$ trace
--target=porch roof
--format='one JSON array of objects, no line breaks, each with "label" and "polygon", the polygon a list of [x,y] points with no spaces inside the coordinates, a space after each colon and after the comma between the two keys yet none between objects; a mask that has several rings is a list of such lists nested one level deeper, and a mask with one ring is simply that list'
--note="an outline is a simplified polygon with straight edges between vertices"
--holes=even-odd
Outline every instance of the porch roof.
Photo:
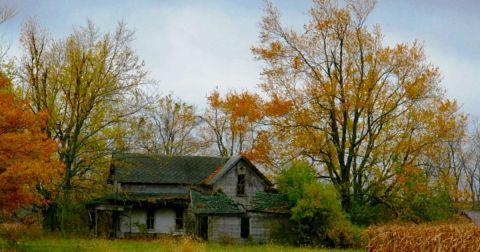
[{"label": "porch roof", "polygon": [[218,192],[213,194],[206,194],[193,190],[191,190],[192,209],[195,214],[240,214],[245,212],[243,209],[243,211],[237,206],[233,200],[223,193]]},{"label": "porch roof", "polygon": [[257,211],[269,213],[289,213],[289,210],[292,206],[286,195],[278,193],[256,192],[252,200],[252,210]]},{"label": "porch roof", "polygon": [[122,192],[115,194],[111,194],[98,198],[92,199],[85,204],[88,206],[94,206],[102,204],[113,204],[117,203],[138,202],[160,203],[164,202],[185,201],[189,201],[189,195],[186,193],[152,193],[130,192],[127,193]]}]

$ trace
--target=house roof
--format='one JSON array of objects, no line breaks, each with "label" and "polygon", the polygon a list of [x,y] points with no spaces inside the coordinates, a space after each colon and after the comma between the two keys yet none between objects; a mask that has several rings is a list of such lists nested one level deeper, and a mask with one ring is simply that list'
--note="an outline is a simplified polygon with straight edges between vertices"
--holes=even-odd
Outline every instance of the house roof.
[{"label": "house roof", "polygon": [[112,162],[114,169],[115,179],[120,182],[127,183],[149,183],[172,184],[202,184],[206,178],[217,170],[223,168],[229,159],[224,157],[188,156],[170,156],[143,154],[119,153],[112,155]]},{"label": "house roof", "polygon": [[169,202],[182,200],[187,201],[189,200],[189,195],[186,193],[151,193],[129,192],[121,192],[116,194],[111,194],[98,198],[96,198],[87,202],[86,205],[90,205],[90,206],[102,204],[106,204],[110,203],[110,204],[122,202],[148,202],[152,203]]},{"label": "house roof", "polygon": [[222,168],[217,170],[213,173],[205,180],[205,184],[210,185],[214,184],[217,181],[222,177],[231,169],[241,160],[243,160],[248,163],[255,173],[269,186],[273,186],[273,185],[263,174],[263,173],[258,170],[255,165],[251,163],[248,159],[240,155],[236,155],[238,156],[233,156],[229,159],[228,160]]},{"label": "house roof", "polygon": [[255,173],[264,180],[266,184],[271,186],[272,184],[249,160],[240,155],[229,157],[189,156],[172,156],[145,154],[123,153],[117,153],[112,156],[113,173],[117,181],[123,183],[140,183],[171,184],[187,184],[196,185],[200,184],[211,185],[217,181],[236,165],[240,160],[244,160],[251,166]]},{"label": "house roof", "polygon": [[289,209],[291,208],[291,203],[288,199],[286,195],[278,193],[256,192],[252,200],[252,210],[256,211],[272,213],[289,213]]},{"label": "house roof", "polygon": [[205,194],[191,189],[191,195],[192,209],[195,214],[238,214],[246,212],[243,211],[237,206],[233,200],[223,193],[219,192],[212,194]]}]

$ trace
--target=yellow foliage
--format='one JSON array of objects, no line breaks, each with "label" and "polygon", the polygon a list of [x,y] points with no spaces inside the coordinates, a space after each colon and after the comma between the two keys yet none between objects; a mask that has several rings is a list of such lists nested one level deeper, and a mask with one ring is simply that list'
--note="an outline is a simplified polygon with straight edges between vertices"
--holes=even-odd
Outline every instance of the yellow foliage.
[{"label": "yellow foliage", "polygon": [[[266,63],[263,72],[265,83],[260,86],[266,97],[265,114],[267,123],[273,126],[272,135],[279,136],[282,140],[277,147],[316,161],[318,166],[327,170],[326,174],[337,187],[342,189],[342,198],[351,199],[353,195],[368,195],[371,187],[380,188],[376,193],[381,197],[395,197],[400,195],[394,193],[413,176],[424,174],[440,174],[428,172],[427,168],[439,170],[446,169],[448,142],[455,141],[463,137],[467,118],[460,110],[455,101],[446,100],[440,86],[439,69],[428,63],[422,44],[416,41],[410,44],[402,43],[392,46],[383,46],[382,35],[378,28],[370,29],[366,24],[365,20],[373,5],[366,4],[360,8],[354,4],[344,6],[334,1],[315,1],[310,13],[311,21],[305,25],[303,30],[297,31],[281,25],[277,11],[269,4],[263,26],[261,44],[252,50],[256,57]],[[426,182],[416,185],[416,190],[427,190],[430,184]],[[428,181],[438,180],[437,175],[429,175]],[[404,168],[399,175],[398,167]]]}]

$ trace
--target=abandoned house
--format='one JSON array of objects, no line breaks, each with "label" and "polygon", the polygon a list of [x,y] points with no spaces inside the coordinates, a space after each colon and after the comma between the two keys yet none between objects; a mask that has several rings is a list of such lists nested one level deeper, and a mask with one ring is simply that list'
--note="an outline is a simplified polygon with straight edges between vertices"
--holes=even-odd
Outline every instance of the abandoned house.
[{"label": "abandoned house", "polygon": [[169,234],[174,235],[188,233],[207,240],[242,243],[246,241],[257,242],[278,241],[288,235],[289,203],[284,196],[273,191],[271,182],[244,156],[234,156],[229,158],[196,156],[166,156],[142,154],[113,154],[109,181],[113,186],[113,193],[104,197],[92,200],[88,204],[93,216],[93,226],[97,227],[99,213],[107,211],[111,213],[111,233],[117,237]]}]

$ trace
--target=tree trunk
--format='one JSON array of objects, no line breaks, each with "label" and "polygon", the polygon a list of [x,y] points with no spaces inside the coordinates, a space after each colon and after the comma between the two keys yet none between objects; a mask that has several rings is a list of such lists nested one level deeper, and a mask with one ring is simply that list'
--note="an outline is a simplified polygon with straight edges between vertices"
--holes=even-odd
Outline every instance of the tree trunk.
[{"label": "tree trunk", "polygon": [[62,236],[66,237],[65,236],[65,227],[66,217],[68,213],[68,210],[70,202],[71,182],[71,169],[72,163],[67,160],[65,163],[66,164],[65,175],[65,179],[63,189],[63,201],[61,213],[61,223],[60,227]]},{"label": "tree trunk", "polygon": [[352,205],[352,199],[350,191],[348,186],[344,185],[342,185],[340,193],[342,208],[345,212],[350,213]]}]

